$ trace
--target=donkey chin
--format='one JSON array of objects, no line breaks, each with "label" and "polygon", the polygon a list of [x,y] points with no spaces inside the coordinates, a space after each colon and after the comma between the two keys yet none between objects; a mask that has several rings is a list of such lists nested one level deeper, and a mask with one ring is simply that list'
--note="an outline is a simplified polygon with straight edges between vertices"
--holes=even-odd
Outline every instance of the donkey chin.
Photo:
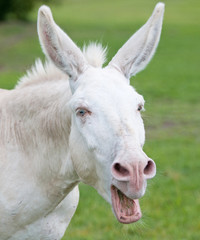
[{"label": "donkey chin", "polygon": [[139,200],[144,194],[146,189],[147,183],[147,179],[153,178],[156,173],[156,166],[153,160],[149,159],[145,165],[143,162],[138,162],[133,164],[129,164],[123,165],[116,161],[112,166],[112,170],[111,170],[113,178],[112,177],[111,192],[111,197],[113,210],[115,215],[119,222],[127,224],[138,221],[142,216],[140,207]]}]

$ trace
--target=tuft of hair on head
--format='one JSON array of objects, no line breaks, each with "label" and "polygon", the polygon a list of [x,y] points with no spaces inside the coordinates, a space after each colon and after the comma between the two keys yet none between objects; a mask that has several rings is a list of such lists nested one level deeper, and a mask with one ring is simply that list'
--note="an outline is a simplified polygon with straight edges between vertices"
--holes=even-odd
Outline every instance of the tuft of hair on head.
[{"label": "tuft of hair on head", "polygon": [[101,43],[91,42],[88,46],[84,45],[83,48],[83,53],[89,64],[93,66],[94,67],[100,67],[100,69],[105,62],[106,62],[107,48],[108,47],[103,47]]}]

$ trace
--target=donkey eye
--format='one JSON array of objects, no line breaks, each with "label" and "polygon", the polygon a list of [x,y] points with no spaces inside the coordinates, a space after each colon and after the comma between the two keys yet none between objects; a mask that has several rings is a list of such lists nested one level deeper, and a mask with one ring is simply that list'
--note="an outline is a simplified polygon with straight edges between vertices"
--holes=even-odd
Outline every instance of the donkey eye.
[{"label": "donkey eye", "polygon": [[90,112],[86,109],[80,108],[76,110],[76,114],[81,117],[83,117]]},{"label": "donkey eye", "polygon": [[136,110],[141,111],[144,109],[142,104],[140,104],[139,106],[138,104],[138,109]]}]

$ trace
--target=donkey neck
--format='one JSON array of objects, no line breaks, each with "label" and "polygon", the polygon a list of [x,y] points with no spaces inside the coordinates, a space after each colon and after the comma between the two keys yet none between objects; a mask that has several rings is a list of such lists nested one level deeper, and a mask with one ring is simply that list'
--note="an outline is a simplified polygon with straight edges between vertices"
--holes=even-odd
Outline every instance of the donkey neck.
[{"label": "donkey neck", "polygon": [[59,188],[66,192],[70,191],[73,186],[78,182],[78,178],[72,163],[69,148],[69,138],[71,123],[71,112],[68,106],[68,102],[71,97],[68,81],[66,79],[55,82],[45,82],[38,84],[12,90],[5,98],[3,103],[7,107],[2,111],[1,118],[1,127],[3,134],[2,139],[7,149],[11,145],[21,154],[20,159],[31,168],[38,181],[42,181],[50,186]]}]

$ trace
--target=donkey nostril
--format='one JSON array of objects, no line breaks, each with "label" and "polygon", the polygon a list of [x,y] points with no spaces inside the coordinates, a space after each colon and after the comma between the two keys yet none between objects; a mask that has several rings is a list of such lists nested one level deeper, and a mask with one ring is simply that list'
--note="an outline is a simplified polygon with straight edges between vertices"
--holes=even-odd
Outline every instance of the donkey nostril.
[{"label": "donkey nostril", "polygon": [[145,166],[144,170],[144,174],[148,177],[150,178],[154,177],[155,173],[156,173],[156,169],[154,161],[150,160],[147,162],[146,168]]},{"label": "donkey nostril", "polygon": [[129,175],[129,171],[119,163],[115,163],[113,166],[114,172],[118,174],[119,175],[124,176],[128,176]]}]

